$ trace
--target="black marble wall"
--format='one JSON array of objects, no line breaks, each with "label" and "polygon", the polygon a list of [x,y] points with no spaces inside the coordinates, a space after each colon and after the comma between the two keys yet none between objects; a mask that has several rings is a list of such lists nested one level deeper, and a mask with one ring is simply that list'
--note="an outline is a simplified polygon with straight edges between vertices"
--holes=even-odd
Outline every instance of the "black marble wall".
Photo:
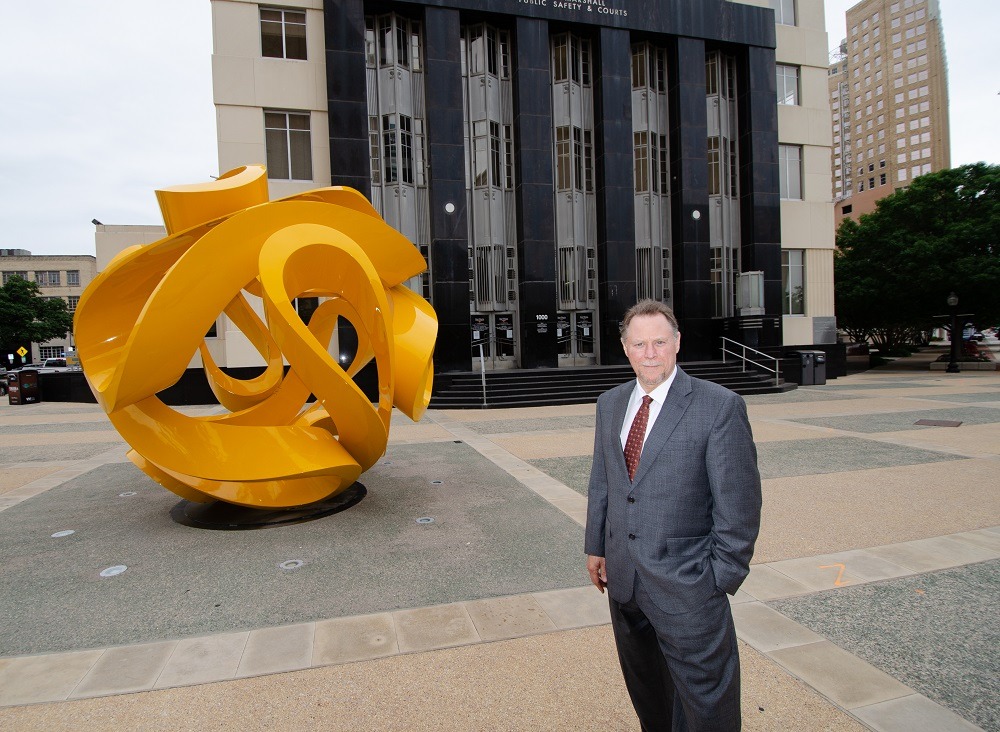
[{"label": "black marble wall", "polygon": [[595,39],[595,147],[597,184],[600,362],[624,362],[618,339],[618,321],[635,299],[635,271],[631,112],[631,31],[651,33],[656,43],[668,46],[670,128],[673,299],[683,332],[681,360],[711,359],[716,355],[721,321],[712,318],[706,144],[705,63],[706,41],[723,43],[740,58],[741,242],[743,270],[763,269],[768,322],[775,323],[761,345],[780,344],[781,285],[773,15],[769,10],[718,0],[658,0],[654,12],[632,0],[615,0],[606,5],[629,11],[613,17],[504,0],[402,0],[365,4],[364,0],[328,0],[324,3],[332,182],[370,193],[364,48],[364,13],[400,9],[412,16],[424,13],[428,127],[428,165],[432,239],[431,258],[433,301],[441,324],[434,364],[440,373],[471,368],[467,223],[465,205],[459,36],[461,24],[485,11],[507,14],[492,21],[511,26],[513,34],[514,117],[521,368],[555,367],[558,363],[555,332],[557,296],[554,218],[553,144],[549,56],[550,22],[588,24]]},{"label": "black marble wall", "polygon": [[370,197],[370,172],[369,167],[366,71],[364,52],[364,0],[339,0],[325,3],[324,21],[325,25],[328,111],[332,185],[343,185],[353,187]]},{"label": "black marble wall", "polygon": [[516,17],[514,25],[514,113],[516,170],[515,195],[517,210],[517,254],[520,268],[519,299],[521,350],[522,368],[556,367],[557,353],[555,324],[557,307],[553,165],[553,142],[549,53],[549,30],[547,21]]},{"label": "black marble wall", "polygon": [[[428,138],[428,165],[430,176],[432,302],[439,318],[439,331],[434,357],[435,369],[440,372],[470,369],[471,357],[470,296],[468,273],[468,236],[465,185],[462,84],[459,37],[461,32],[460,15],[457,10],[428,7],[425,14],[426,105]],[[447,213],[448,204],[454,205],[454,212]]]},{"label": "black marble wall", "polygon": [[[714,342],[713,337],[708,204],[707,123],[705,57],[705,43],[701,39],[676,38],[668,63],[669,99],[671,122],[670,144],[671,170],[671,204],[673,244],[673,302],[683,336],[679,358],[683,360],[704,360],[712,357]],[[700,218],[696,220],[692,214],[697,211]]]},{"label": "black marble wall", "polygon": [[628,31],[602,27],[599,33],[595,56],[599,59],[600,73],[595,79],[595,129],[597,185],[597,235],[600,364],[627,363],[627,358],[620,344],[619,325],[626,311],[636,300],[636,270],[631,82],[631,39]]}]

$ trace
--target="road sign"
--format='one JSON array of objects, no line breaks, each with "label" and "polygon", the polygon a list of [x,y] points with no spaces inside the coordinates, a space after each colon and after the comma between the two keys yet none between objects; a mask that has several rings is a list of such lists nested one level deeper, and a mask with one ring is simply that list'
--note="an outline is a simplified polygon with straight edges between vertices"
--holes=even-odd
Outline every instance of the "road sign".
[{"label": "road sign", "polygon": [[23,346],[17,350],[17,354],[23,359],[28,352]]}]

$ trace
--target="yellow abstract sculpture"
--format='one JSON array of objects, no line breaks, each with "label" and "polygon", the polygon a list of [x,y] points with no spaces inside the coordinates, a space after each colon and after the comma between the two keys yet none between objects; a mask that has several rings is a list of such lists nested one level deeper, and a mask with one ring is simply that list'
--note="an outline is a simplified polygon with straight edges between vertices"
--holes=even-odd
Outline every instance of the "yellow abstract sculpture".
[{"label": "yellow abstract sculpture", "polygon": [[[168,236],[151,244],[128,248],[113,259],[82,295],[75,314],[75,332],[81,364],[91,388],[115,427],[132,448],[128,457],[159,484],[195,503],[216,500],[251,507],[293,507],[314,503],[345,490],[386,451],[392,406],[417,421],[430,401],[437,317],[429,304],[402,284],[426,268],[421,254],[404,236],[387,225],[361,194],[351,188],[322,188],[269,203],[264,167],[248,166],[228,172],[213,182],[156,191]],[[222,312],[250,341],[267,366],[259,376],[246,380],[234,379],[218,368],[203,339]],[[177,382],[198,350],[211,388],[229,414],[201,417],[186,416],[163,403],[156,394]],[[347,319],[357,331],[359,346],[354,360],[346,369],[327,351],[339,317]],[[351,378],[374,357],[378,375],[378,402],[374,406]],[[293,301],[299,297],[325,297],[306,325],[295,311]]]}]

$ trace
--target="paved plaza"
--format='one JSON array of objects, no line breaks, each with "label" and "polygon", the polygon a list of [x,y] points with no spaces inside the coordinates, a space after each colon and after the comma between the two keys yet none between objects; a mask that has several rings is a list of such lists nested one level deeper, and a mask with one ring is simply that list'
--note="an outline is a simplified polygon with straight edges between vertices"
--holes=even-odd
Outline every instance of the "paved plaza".
[{"label": "paved plaza", "polygon": [[[385,457],[361,478],[368,495],[353,508],[316,521],[255,531],[212,531],[175,524],[169,513],[180,499],[155,484],[126,459],[126,447],[97,405],[61,403],[10,406],[2,403],[0,417],[0,730],[639,730],[618,668],[605,597],[589,585],[582,548],[595,406],[430,412],[416,425],[397,413]],[[927,370],[927,357],[917,357],[783,394],[747,397],[765,491],[762,530],[750,576],[732,602],[742,658],[744,729],[764,731],[876,730],[890,732],[1000,731],[1000,625],[995,618],[1000,576],[1000,371],[948,374]],[[219,407],[191,407],[193,415],[219,414]],[[945,421],[959,426],[927,426],[920,420]]]}]

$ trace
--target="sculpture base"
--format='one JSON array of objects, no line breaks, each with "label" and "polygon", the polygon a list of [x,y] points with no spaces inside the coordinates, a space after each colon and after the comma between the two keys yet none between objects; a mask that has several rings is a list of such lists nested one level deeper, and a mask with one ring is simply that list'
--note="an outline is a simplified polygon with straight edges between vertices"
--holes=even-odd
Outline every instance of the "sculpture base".
[{"label": "sculpture base", "polygon": [[334,496],[308,505],[286,508],[254,508],[217,501],[206,503],[198,503],[182,500],[170,510],[171,518],[177,523],[194,528],[225,531],[261,529],[288,525],[316,520],[347,509],[359,503],[367,494],[367,489],[360,483],[356,483]]}]

